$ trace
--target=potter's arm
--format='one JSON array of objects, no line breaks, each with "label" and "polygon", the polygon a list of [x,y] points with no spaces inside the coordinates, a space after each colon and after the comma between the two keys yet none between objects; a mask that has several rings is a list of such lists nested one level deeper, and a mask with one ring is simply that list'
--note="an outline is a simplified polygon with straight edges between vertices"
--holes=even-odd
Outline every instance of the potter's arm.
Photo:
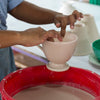
[{"label": "potter's arm", "polygon": [[39,7],[33,4],[29,3],[25,1],[24,0],[21,4],[9,12],[10,14],[16,18],[29,23],[34,24],[46,24],[55,23],[56,27],[61,27],[61,35],[64,36],[66,27],[66,25],[69,25],[69,23],[72,29],[74,26],[74,22],[75,24],[76,20],[81,18],[82,17],[82,13],[77,12],[79,11],[74,11],[72,15],[66,16],[68,15],[64,15],[60,13],[50,10]]},{"label": "potter's arm", "polygon": [[58,32],[57,32],[53,30],[46,31],[43,29],[39,27],[40,28],[34,28],[28,29],[24,31],[10,31],[0,30],[0,48],[3,48],[8,47],[14,45],[18,45],[29,46],[27,47],[32,46],[39,45],[40,44],[47,40],[49,38],[58,38],[59,40],[63,39],[59,36]]},{"label": "potter's arm", "polygon": [[15,17],[16,18],[29,23],[36,24],[47,24],[55,22],[54,21],[54,19],[56,15],[57,14],[59,13],[46,9],[42,8],[28,2],[24,1],[22,3],[11,11],[9,13]]},{"label": "potter's arm", "polygon": [[16,34],[19,32],[15,31],[4,31],[0,30],[0,48],[3,48],[8,47],[14,45],[16,45],[18,43],[19,39],[19,34]]}]

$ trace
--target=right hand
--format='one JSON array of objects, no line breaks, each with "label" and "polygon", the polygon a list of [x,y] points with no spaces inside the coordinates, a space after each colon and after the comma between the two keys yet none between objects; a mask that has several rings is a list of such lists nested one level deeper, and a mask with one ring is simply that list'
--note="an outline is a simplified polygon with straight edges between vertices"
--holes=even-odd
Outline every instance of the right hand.
[{"label": "right hand", "polygon": [[23,45],[24,46],[29,46],[27,47],[32,46],[38,45],[44,42],[48,39],[49,40],[53,40],[53,38],[57,38],[61,41],[62,41],[62,37],[61,37],[59,33],[58,35],[58,32],[54,30],[51,30],[47,31],[39,27],[38,28],[34,28],[28,29],[24,31],[20,32],[20,37],[19,44]]},{"label": "right hand", "polygon": [[54,24],[55,22],[56,27],[59,27],[57,28],[61,27],[61,33],[60,31],[61,35],[62,36],[64,37],[66,30],[66,26],[69,25],[70,25],[70,28],[73,29],[74,27],[75,22],[78,20],[80,21],[82,17],[83,19],[83,14],[82,13],[77,11],[76,9],[75,11],[72,11],[74,12],[70,15],[64,15],[59,13],[57,14],[56,15],[54,19]]}]

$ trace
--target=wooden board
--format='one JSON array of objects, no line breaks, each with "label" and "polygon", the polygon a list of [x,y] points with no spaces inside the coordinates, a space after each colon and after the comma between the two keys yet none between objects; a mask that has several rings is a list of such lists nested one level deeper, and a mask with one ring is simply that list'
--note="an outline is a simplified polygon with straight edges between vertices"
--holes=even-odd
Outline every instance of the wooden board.
[{"label": "wooden board", "polygon": [[37,60],[25,55],[20,53],[13,50],[14,54],[15,63],[18,69],[19,68],[26,68],[32,66],[44,65],[46,64],[42,62]]}]

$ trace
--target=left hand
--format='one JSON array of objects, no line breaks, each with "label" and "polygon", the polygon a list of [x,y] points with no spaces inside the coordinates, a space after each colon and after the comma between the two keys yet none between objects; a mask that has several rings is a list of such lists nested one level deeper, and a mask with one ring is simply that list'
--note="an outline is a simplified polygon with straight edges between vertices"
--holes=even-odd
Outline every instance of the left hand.
[{"label": "left hand", "polygon": [[54,19],[54,24],[55,22],[56,27],[59,27],[57,28],[61,27],[61,36],[63,36],[64,37],[66,29],[66,26],[69,25],[70,25],[70,28],[73,29],[74,28],[74,24],[78,19],[80,21],[82,17],[83,19],[83,14],[79,12],[76,10],[75,11],[74,10],[72,14],[67,16],[68,15],[58,14],[56,15]]},{"label": "left hand", "polygon": [[47,40],[52,41],[53,43],[53,38],[58,38],[59,41],[62,41],[62,37],[59,35],[57,31],[53,30],[51,30],[47,31],[40,27],[36,28],[31,28],[24,31],[19,32],[19,36],[18,34],[19,38],[17,40],[17,44],[18,44],[29,47],[32,46],[38,45],[46,41]]}]

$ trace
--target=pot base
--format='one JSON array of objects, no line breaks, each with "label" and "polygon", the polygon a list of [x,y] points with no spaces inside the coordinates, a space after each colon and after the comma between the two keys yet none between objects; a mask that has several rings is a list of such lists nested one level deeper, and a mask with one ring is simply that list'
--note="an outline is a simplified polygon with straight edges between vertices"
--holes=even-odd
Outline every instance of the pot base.
[{"label": "pot base", "polygon": [[59,72],[65,71],[69,69],[70,67],[67,63],[63,64],[57,64],[50,62],[47,64],[46,65],[46,66],[49,70]]}]

